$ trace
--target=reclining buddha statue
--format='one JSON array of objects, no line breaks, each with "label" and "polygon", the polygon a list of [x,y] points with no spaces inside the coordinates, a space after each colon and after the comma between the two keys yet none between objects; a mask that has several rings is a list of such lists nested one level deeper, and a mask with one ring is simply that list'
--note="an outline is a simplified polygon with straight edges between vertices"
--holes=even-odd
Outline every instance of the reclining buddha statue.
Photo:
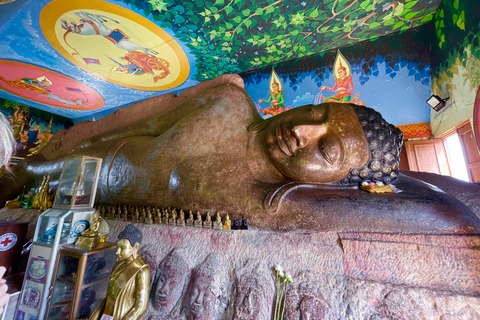
[{"label": "reclining buddha statue", "polygon": [[[38,179],[45,174],[51,174],[52,182],[59,177],[63,158],[68,155],[86,155],[103,158],[96,202],[132,205],[171,207],[186,210],[228,213],[247,217],[250,226],[278,230],[302,229],[307,230],[418,232],[434,233],[443,232],[470,233],[480,229],[480,221],[474,213],[458,200],[427,184],[399,173],[399,154],[402,143],[402,132],[385,121],[377,111],[366,107],[334,102],[295,108],[265,120],[261,118],[238,77],[230,76],[205,82],[182,93],[177,97],[162,100],[156,97],[133,105],[95,122],[81,123],[57,134],[41,153],[17,166],[12,174],[0,178],[1,202],[13,198],[29,180]],[[357,188],[364,181],[395,185],[402,192],[389,194],[370,194]],[[136,121],[125,124],[125,119],[153,105],[158,108]]]}]

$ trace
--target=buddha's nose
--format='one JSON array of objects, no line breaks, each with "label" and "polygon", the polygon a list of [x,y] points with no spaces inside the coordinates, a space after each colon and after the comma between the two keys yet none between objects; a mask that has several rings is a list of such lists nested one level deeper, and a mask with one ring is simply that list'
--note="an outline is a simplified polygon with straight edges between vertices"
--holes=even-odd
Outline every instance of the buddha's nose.
[{"label": "buddha's nose", "polygon": [[298,148],[302,148],[306,146],[311,139],[316,139],[318,138],[327,132],[327,126],[324,124],[313,123],[315,124],[302,123],[304,124],[297,124],[292,127],[292,134],[296,139]]}]

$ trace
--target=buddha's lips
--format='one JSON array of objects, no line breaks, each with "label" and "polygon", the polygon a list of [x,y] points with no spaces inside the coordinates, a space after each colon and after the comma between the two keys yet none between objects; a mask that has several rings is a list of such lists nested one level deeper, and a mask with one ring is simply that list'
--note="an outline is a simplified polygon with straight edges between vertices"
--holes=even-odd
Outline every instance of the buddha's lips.
[{"label": "buddha's lips", "polygon": [[296,139],[292,134],[290,130],[283,125],[281,125],[276,128],[276,136],[279,148],[284,153],[288,156],[293,156],[295,148],[291,145],[292,141],[296,141]]}]

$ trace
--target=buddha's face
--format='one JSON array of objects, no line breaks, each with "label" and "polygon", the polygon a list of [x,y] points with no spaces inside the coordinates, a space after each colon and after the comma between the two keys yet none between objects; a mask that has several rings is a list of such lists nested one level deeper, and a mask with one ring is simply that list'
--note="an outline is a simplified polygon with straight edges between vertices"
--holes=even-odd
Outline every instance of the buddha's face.
[{"label": "buddha's face", "polygon": [[158,310],[162,311],[162,314],[168,315],[178,302],[181,296],[185,283],[188,270],[185,263],[181,263],[175,259],[168,258],[170,259],[160,266],[157,284],[155,294],[153,298],[153,306]]},{"label": "buddha's face", "polygon": [[340,69],[338,69],[339,78],[341,78],[342,79],[346,77],[346,70],[342,68]]},{"label": "buddha's face", "polygon": [[125,239],[118,240],[116,254],[118,262],[119,261],[131,260],[134,259],[134,256],[137,252],[139,245],[137,242],[134,247],[131,245],[129,240]]},{"label": "buddha's face", "polygon": [[260,141],[263,145],[264,151],[272,164],[283,176],[290,180],[307,183],[331,183],[339,181],[347,175],[350,169],[365,165],[369,158],[368,146],[366,138],[353,108],[349,105],[338,103],[328,103],[320,105],[299,107],[283,113],[273,118],[264,130],[259,133]]},{"label": "buddha's face", "polygon": [[187,319],[190,320],[208,320],[214,318],[216,296],[211,290],[213,279],[209,276],[201,273],[196,276],[189,300],[189,311]]}]

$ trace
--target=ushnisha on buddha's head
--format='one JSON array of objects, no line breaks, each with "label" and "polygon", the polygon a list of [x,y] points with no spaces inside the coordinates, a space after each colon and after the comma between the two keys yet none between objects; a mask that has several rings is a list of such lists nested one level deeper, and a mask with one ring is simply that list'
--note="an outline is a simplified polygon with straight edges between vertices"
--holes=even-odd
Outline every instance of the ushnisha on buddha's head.
[{"label": "ushnisha on buddha's head", "polygon": [[[400,130],[385,121],[379,113],[370,108],[351,104],[337,103],[327,103],[318,105],[312,105],[295,108],[279,115],[256,123],[250,126],[249,130],[254,137],[256,147],[270,173],[260,175],[274,177],[278,180],[288,180],[310,184],[333,184],[352,185],[367,181],[373,181],[388,184],[394,181],[398,174],[399,155],[403,136]],[[253,170],[258,170],[258,164],[254,164]]]}]

